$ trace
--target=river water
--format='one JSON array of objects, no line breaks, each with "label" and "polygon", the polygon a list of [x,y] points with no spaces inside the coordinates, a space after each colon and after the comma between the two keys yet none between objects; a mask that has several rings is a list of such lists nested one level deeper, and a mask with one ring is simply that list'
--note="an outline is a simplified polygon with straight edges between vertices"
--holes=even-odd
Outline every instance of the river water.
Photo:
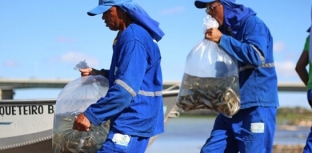
[{"label": "river water", "polygon": [[[168,122],[165,127],[165,132],[157,137],[154,143],[147,149],[146,153],[198,153],[201,147],[209,136],[213,126],[214,119],[208,118],[185,118],[180,117],[176,118],[170,118]],[[291,131],[276,129],[274,144],[299,144],[304,145],[308,134],[310,131],[310,127],[300,127],[295,130]],[[62,89],[18,89],[14,91],[16,92],[14,99],[39,99],[44,98],[51,99],[56,99],[61,90]],[[280,107],[297,107],[310,108],[310,107],[306,99],[306,92],[279,92]]]},{"label": "river water", "polygon": [[[209,136],[213,126],[214,120],[213,118],[202,118],[204,117],[197,118],[193,118],[179,117],[177,118],[170,118],[168,122],[165,127],[165,132],[157,137],[153,144],[147,149],[146,153],[199,153],[201,147]],[[307,137],[310,131],[310,127],[300,127],[293,131],[281,130],[277,127],[275,134],[275,138],[274,143],[277,144],[299,144],[304,145]]]}]

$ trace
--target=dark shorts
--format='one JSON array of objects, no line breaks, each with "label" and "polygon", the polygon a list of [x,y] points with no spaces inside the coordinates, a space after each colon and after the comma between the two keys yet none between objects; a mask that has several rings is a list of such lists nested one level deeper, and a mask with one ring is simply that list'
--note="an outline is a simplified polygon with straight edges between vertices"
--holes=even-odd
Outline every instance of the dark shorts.
[{"label": "dark shorts", "polygon": [[307,92],[307,99],[310,106],[312,109],[312,89],[309,89]]},{"label": "dark shorts", "polygon": [[[311,153],[312,151],[312,128],[311,126],[311,130],[307,138],[305,147],[304,148],[303,153]],[[311,107],[312,107],[312,89],[309,89],[307,92],[307,99]]]}]

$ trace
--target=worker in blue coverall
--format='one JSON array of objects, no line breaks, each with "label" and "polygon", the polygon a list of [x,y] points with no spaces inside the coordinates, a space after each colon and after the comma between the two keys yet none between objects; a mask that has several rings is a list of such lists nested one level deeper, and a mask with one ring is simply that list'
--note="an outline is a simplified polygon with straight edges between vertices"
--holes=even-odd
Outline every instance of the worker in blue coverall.
[{"label": "worker in blue coverall", "polygon": [[73,125],[73,129],[80,131],[88,131],[91,124],[96,125],[100,125],[109,119],[111,123],[108,137],[97,153],[144,153],[147,147],[150,137],[164,132],[164,120],[162,91],[163,87],[161,66],[161,57],[160,50],[157,43],[164,35],[163,31],[159,28],[159,23],[151,18],[145,11],[145,10],[136,3],[131,0],[99,0],[99,5],[87,13],[91,16],[102,14],[102,18],[109,29],[118,32],[113,44],[113,52],[111,64],[109,71],[105,69],[97,70],[92,68],[80,69],[82,76],[102,74],[109,79],[109,88],[107,94],[101,98],[94,104],[90,105],[84,112],[78,115]]},{"label": "worker in blue coverall", "polygon": [[[307,138],[305,147],[304,148],[303,153],[312,153],[312,128],[311,126],[311,130]],[[312,63],[312,53],[311,55],[312,47],[312,29],[311,31],[312,25],[312,7],[311,9],[311,26],[309,30],[310,34],[310,41],[308,42],[309,44],[309,63]],[[311,90],[309,95],[309,91],[308,90],[308,98],[311,98]]]},{"label": "worker in blue coverall", "polygon": [[273,39],[268,28],[262,20],[257,17],[255,12],[250,8],[235,3],[235,0],[195,0],[195,7],[206,9],[207,13],[217,20],[219,24],[219,28],[211,28],[206,31],[205,38],[215,42],[229,54],[238,61],[239,69],[239,77],[241,109],[231,118],[226,117],[220,114],[216,118],[213,129],[210,136],[202,147],[201,153],[271,153],[272,149],[276,123],[276,115],[279,104],[278,98],[277,77],[274,64],[273,51]]}]

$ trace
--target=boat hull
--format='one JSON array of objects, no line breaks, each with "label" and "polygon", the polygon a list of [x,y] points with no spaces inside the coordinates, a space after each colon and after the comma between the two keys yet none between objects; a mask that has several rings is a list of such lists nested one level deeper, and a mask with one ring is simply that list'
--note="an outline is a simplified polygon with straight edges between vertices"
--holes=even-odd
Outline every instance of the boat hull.
[{"label": "boat hull", "polygon": [[[52,134],[54,114],[54,105],[57,100],[0,100],[0,113],[4,114],[0,118],[0,131],[2,131],[0,138],[0,153],[19,153],[23,152],[28,153],[52,153]],[[168,120],[168,118],[178,116],[176,109],[175,101],[178,93],[178,91],[168,91],[163,93],[165,116],[164,120],[165,124]],[[149,145],[150,145],[156,140],[156,136],[151,139]],[[36,110],[36,113],[33,111]]]}]

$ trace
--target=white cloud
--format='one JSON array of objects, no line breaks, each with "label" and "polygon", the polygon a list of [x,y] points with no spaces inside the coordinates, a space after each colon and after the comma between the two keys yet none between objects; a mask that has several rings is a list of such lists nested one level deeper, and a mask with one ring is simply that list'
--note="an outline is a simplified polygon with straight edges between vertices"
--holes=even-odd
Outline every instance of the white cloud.
[{"label": "white cloud", "polygon": [[99,63],[97,58],[90,56],[80,52],[75,52],[71,51],[69,52],[68,52],[61,56],[60,59],[61,61],[66,62],[77,64],[78,62],[86,60],[86,63],[89,65],[87,66],[93,67],[97,66]]},{"label": "white cloud", "polygon": [[6,67],[17,67],[18,66],[18,62],[13,60],[8,60],[4,61],[3,65]]},{"label": "white cloud", "polygon": [[178,6],[171,8],[162,10],[161,9],[160,14],[165,15],[176,14],[184,11],[185,9],[185,7],[183,6]]},{"label": "white cloud", "polygon": [[279,77],[289,77],[298,76],[295,70],[295,67],[296,63],[292,61],[288,60],[289,61],[275,62],[275,64],[278,78]]},{"label": "white cloud", "polygon": [[273,45],[273,50],[277,52],[279,52],[285,50],[286,46],[287,45],[283,42],[275,42]]}]

